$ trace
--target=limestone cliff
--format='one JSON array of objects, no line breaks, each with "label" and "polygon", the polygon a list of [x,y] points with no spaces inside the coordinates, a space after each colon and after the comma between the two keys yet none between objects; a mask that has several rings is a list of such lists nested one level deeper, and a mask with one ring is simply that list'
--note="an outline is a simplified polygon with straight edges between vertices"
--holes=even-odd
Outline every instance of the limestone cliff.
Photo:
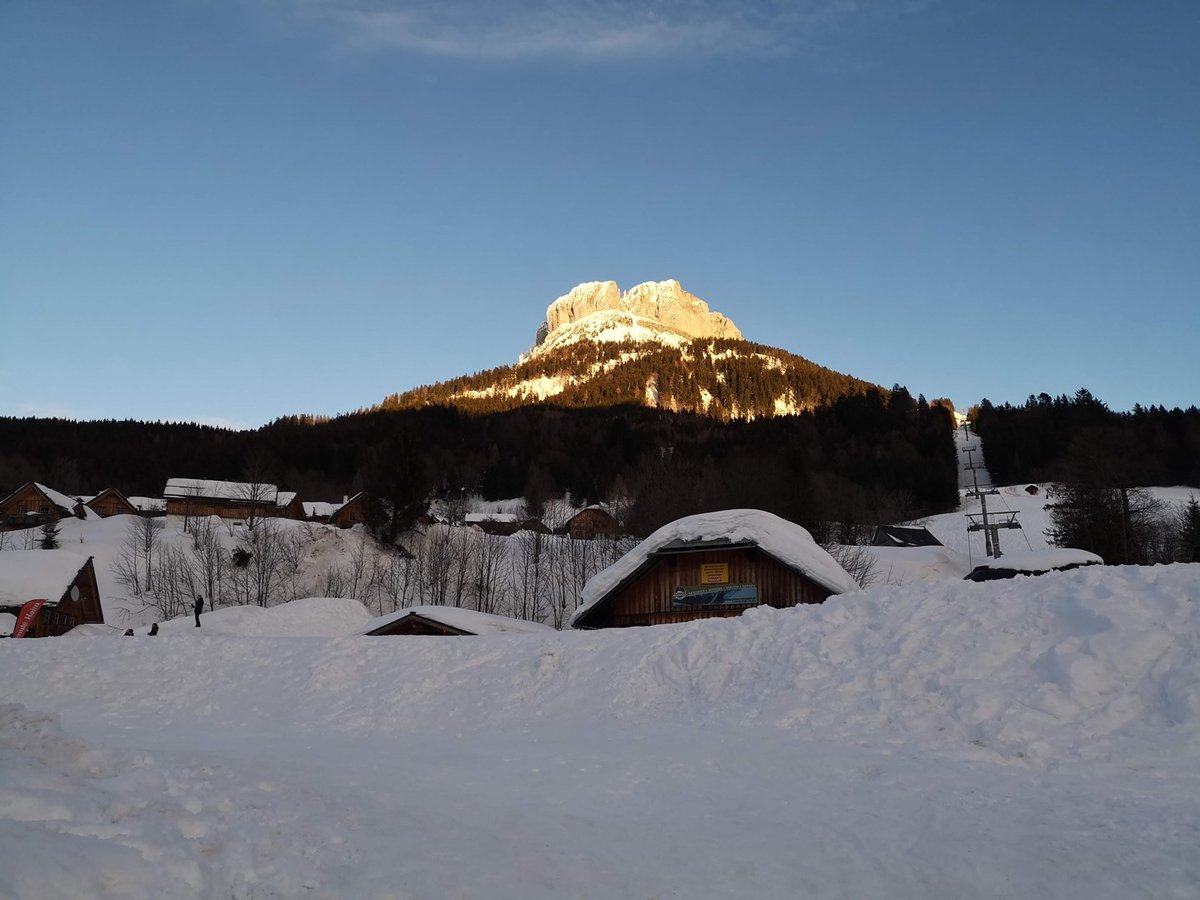
[{"label": "limestone cliff", "polygon": [[710,310],[707,303],[683,289],[677,280],[641,283],[623,294],[615,281],[582,283],[549,305],[545,320],[538,330],[534,352],[549,346],[561,346],[573,326],[599,314],[625,314],[616,318],[641,327],[639,333],[656,330],[653,326],[686,338],[716,338],[743,339],[741,332],[726,316]]}]

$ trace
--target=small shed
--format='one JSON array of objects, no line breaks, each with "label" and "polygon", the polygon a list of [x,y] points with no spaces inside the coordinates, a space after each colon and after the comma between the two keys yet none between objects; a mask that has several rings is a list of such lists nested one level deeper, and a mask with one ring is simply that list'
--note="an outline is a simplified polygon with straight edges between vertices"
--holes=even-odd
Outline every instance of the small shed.
[{"label": "small shed", "polygon": [[872,540],[872,546],[881,547],[909,547],[944,546],[927,528],[915,526],[878,525],[876,529]]},{"label": "small shed", "polygon": [[120,491],[114,488],[107,488],[84,504],[98,515],[105,518],[116,515],[137,515],[139,512],[130,499],[125,497]]},{"label": "small shed", "polygon": [[568,519],[562,529],[574,540],[589,540],[601,537],[619,537],[625,532],[618,519],[602,506],[592,505],[581,510]]},{"label": "small shed", "polygon": [[400,635],[467,636],[506,634],[522,634],[552,632],[552,628],[543,624],[453,607],[427,605],[408,608],[375,619],[358,633],[364,635]]},{"label": "small shed", "polygon": [[622,558],[586,582],[579,605],[571,620],[571,627],[584,629],[664,624],[704,618],[736,616],[748,608],[764,605],[780,608],[822,602],[831,595],[859,589],[853,578],[800,526],[765,511],[740,509],[689,516],[660,528]]},{"label": "small shed", "polygon": [[44,598],[46,603],[42,606],[27,633],[29,637],[58,636],[81,624],[104,622],[92,557],[61,550],[19,550],[0,552],[0,613],[18,616],[27,602]]},{"label": "small shed", "polygon": [[86,518],[84,506],[79,500],[36,482],[30,482],[23,485],[0,501],[0,527],[15,528],[26,528],[38,526],[50,521],[57,521],[63,518],[73,517],[81,519]]}]

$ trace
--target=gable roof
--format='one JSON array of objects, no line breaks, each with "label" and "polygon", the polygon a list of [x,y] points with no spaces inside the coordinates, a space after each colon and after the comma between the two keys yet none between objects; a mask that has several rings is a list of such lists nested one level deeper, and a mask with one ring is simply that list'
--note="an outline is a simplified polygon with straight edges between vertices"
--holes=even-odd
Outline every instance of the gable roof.
[{"label": "gable roof", "polygon": [[262,483],[248,483],[186,478],[169,478],[164,491],[164,497],[168,499],[192,499],[199,498],[248,502],[252,500],[265,504],[275,504],[278,493],[277,485]]},{"label": "gable roof", "polygon": [[593,576],[584,586],[580,605],[570,619],[572,625],[591,610],[608,599],[661,557],[674,553],[743,547],[754,547],[833,594],[855,591],[860,588],[852,577],[822,548],[803,527],[762,510],[734,509],[694,515],[671,522],[656,531],[612,565]]},{"label": "gable roof", "polygon": [[880,525],[876,527],[872,542],[874,546],[908,547],[929,546],[941,546],[942,544],[928,529],[918,526],[906,526]]},{"label": "gable roof", "polygon": [[344,509],[353,504],[365,495],[366,491],[360,491],[346,499],[334,509],[329,515],[331,519]]},{"label": "gable roof", "polygon": [[42,495],[50,503],[67,515],[75,515],[75,508],[81,505],[81,501],[77,498],[69,496],[39,483],[33,482],[27,482],[0,500],[0,504],[5,503],[30,486]]},{"label": "gable roof", "polygon": [[452,607],[426,605],[408,608],[374,619],[355,634],[369,635],[380,631],[409,616],[423,619],[462,635],[480,635],[542,633],[555,630],[540,623],[483,613],[467,609]]},{"label": "gable roof", "polygon": [[90,561],[91,557],[65,550],[13,550],[0,552],[0,606],[9,607],[20,606],[32,599],[46,598],[51,606],[57,604],[64,596],[80,572]]},{"label": "gable roof", "polygon": [[117,489],[109,487],[104,489],[98,494],[93,497],[89,498],[85,501],[80,497],[81,501],[90,506],[94,502],[108,496],[114,497],[132,509],[136,508],[130,500]]}]

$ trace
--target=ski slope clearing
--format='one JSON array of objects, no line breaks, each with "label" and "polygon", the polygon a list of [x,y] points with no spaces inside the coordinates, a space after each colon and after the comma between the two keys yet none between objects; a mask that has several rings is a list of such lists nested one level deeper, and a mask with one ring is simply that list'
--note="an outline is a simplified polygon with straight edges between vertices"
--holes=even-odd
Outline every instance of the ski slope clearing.
[{"label": "ski slope clearing", "polygon": [[[980,584],[950,581],[873,588],[810,607],[645,629],[456,638],[227,636],[183,624],[154,636],[0,642],[0,677],[8,690],[0,712],[0,896],[16,898],[710,898],[1194,898],[1200,888],[1200,565],[1148,568],[1095,568]],[[300,633],[285,622],[289,604],[272,611],[282,634]]]}]

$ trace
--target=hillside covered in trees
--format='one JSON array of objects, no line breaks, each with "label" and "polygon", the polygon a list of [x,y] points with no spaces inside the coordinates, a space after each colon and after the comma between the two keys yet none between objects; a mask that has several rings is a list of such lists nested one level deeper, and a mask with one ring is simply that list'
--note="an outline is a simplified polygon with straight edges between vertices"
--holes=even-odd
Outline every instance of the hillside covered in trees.
[{"label": "hillside covered in trees", "polygon": [[706,414],[721,421],[761,418],[787,412],[808,411],[847,395],[863,395],[875,385],[821,366],[802,357],[764,345],[734,339],[701,339],[681,342],[681,346],[649,342],[579,342],[524,360],[516,365],[499,367],[387,397],[376,409],[389,410],[451,405],[468,412],[489,413],[505,411],[545,400],[561,407],[644,405],[676,411]]},{"label": "hillside covered in trees", "polygon": [[6,492],[31,479],[69,493],[90,494],[110,486],[134,495],[159,496],[168,477],[184,476],[239,480],[251,476],[301,493],[303,499],[334,499],[363,488],[401,509],[414,510],[425,498],[471,491],[489,498],[525,496],[532,506],[568,492],[575,500],[611,500],[624,503],[629,526],[642,533],[676,517],[703,510],[742,506],[759,507],[817,529],[832,521],[871,525],[953,508],[958,498],[950,412],[898,389],[888,393],[872,388],[800,415],[727,422],[706,416],[633,406],[582,408],[538,405],[483,415],[443,406],[358,413],[323,421],[304,416],[286,417],[255,431],[237,432],[196,425],[118,421],[79,422],[57,419],[0,418],[0,491]]},{"label": "hillside covered in trees", "polygon": [[1192,405],[1189,409],[1135,406],[1131,412],[1115,412],[1084,388],[1069,396],[1031,395],[1023,406],[994,405],[985,399],[970,415],[985,447],[987,465],[994,482],[1004,484],[1069,480],[1081,464],[1109,469],[1114,480],[1130,485],[1200,485],[1200,409]]}]

